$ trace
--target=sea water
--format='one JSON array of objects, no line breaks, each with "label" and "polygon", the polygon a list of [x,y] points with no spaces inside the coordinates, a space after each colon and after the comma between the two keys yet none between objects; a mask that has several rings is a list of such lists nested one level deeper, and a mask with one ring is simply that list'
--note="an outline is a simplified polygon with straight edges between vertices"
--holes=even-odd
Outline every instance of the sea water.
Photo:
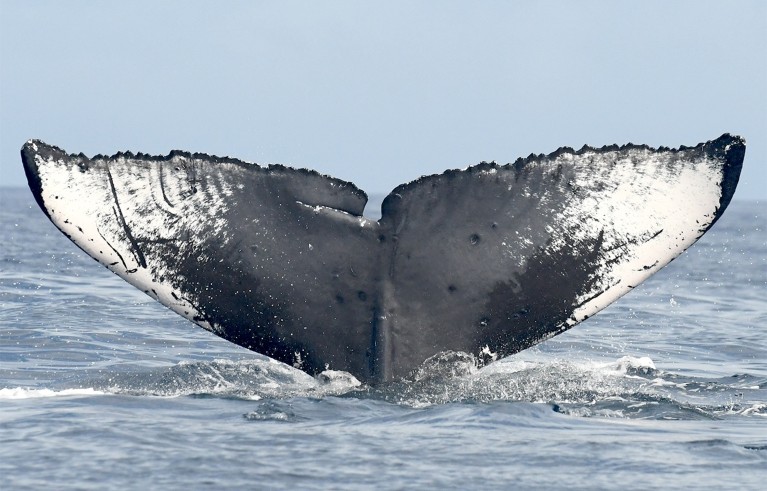
[{"label": "sea water", "polygon": [[480,369],[466,356],[447,354],[407,380],[382,387],[366,387],[344,373],[329,372],[318,379],[222,340],[170,312],[87,257],[49,223],[26,189],[2,188],[0,197],[0,489],[456,489],[763,489],[767,480],[767,208],[763,202],[733,202],[721,220],[692,248],[633,292],[583,324],[538,346]]}]

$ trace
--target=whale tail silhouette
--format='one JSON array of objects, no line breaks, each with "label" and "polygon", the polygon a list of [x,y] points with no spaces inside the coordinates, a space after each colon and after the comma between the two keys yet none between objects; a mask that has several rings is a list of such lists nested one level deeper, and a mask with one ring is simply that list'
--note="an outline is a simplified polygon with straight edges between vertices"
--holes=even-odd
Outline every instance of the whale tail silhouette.
[{"label": "whale tail silhouette", "polygon": [[532,155],[508,165],[489,163],[429,176],[398,186],[384,201],[378,222],[361,216],[368,196],[352,184],[311,171],[275,165],[264,167],[234,159],[176,151],[162,157],[128,153],[91,157],[70,154],[37,140],[28,141],[20,151],[31,190],[42,210],[67,237],[104,266],[174,311],[227,340],[315,374],[327,369],[348,371],[364,382],[376,383],[404,377],[426,359],[442,351],[463,351],[491,360],[513,354],[572,327],[615,301],[687,249],[721,216],[736,189],[746,145],[739,136],[725,136],[694,147],[671,149],[632,145],[558,150],[548,155]]}]

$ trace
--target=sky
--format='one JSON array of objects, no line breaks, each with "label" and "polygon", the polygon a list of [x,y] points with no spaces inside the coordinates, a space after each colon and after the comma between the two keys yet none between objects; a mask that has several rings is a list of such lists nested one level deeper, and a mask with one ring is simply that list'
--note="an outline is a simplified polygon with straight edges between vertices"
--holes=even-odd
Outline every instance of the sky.
[{"label": "sky", "polygon": [[604,145],[629,142],[674,147],[711,140],[728,131],[747,140],[746,158],[736,199],[767,200],[767,2],[758,0],[712,1],[479,1],[277,1],[271,2],[133,1],[129,2],[0,0],[0,186],[26,186],[18,150],[27,139],[38,138],[73,153],[110,154],[125,150],[166,155],[172,148],[235,157],[262,164],[275,163],[310,168],[354,183],[369,193],[384,193],[419,176],[493,160],[503,163],[534,153],[549,153],[561,146]]}]

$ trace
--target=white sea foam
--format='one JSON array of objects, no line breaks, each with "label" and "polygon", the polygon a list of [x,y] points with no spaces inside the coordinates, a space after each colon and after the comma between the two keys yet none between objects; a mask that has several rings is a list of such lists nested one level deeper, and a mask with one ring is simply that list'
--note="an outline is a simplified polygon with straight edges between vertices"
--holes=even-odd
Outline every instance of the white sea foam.
[{"label": "white sea foam", "polygon": [[50,389],[40,389],[17,387],[15,388],[4,388],[0,389],[0,400],[21,399],[43,398],[60,397],[71,397],[82,396],[103,395],[107,393],[91,388],[73,389],[66,389],[58,391]]},{"label": "white sea foam", "polygon": [[626,373],[634,371],[648,372],[656,370],[655,365],[651,358],[645,357],[623,356],[615,362],[611,363],[606,366],[622,373]]},{"label": "white sea foam", "polygon": [[767,404],[763,403],[757,403],[747,407],[733,412],[737,414],[749,416],[756,416],[767,417]]},{"label": "white sea foam", "polygon": [[481,375],[504,373],[514,373],[546,366],[568,366],[573,371],[602,373],[606,375],[623,375],[639,373],[649,373],[657,369],[653,361],[650,357],[637,357],[626,355],[614,361],[602,361],[586,360],[579,362],[575,362],[568,360],[547,360],[539,362],[510,357],[484,367],[481,371]]}]

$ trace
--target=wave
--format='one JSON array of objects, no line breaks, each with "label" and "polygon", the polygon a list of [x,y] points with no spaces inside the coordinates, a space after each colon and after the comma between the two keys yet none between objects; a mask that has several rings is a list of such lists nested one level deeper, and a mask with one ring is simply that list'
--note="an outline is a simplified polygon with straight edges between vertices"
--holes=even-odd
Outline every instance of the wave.
[{"label": "wave", "polygon": [[262,401],[259,410],[249,414],[247,419],[295,420],[294,416],[278,402],[293,398],[321,399],[331,397],[365,399],[414,408],[420,408],[457,403],[523,402],[549,405],[554,411],[576,417],[626,418],[635,419],[717,419],[731,417],[767,417],[767,405],[761,402],[766,381],[744,374],[713,380],[685,376],[659,370],[651,358],[626,356],[610,361],[581,360],[577,361],[549,358],[544,355],[508,358],[483,367],[474,356],[464,353],[447,352],[432,357],[405,379],[381,386],[365,386],[348,373],[329,370],[315,377],[273,360],[218,360],[199,362],[182,362],[171,366],[112,373],[109,377],[78,375],[77,386],[86,388],[0,388],[0,399],[21,399],[108,394],[144,397],[214,397]]}]

